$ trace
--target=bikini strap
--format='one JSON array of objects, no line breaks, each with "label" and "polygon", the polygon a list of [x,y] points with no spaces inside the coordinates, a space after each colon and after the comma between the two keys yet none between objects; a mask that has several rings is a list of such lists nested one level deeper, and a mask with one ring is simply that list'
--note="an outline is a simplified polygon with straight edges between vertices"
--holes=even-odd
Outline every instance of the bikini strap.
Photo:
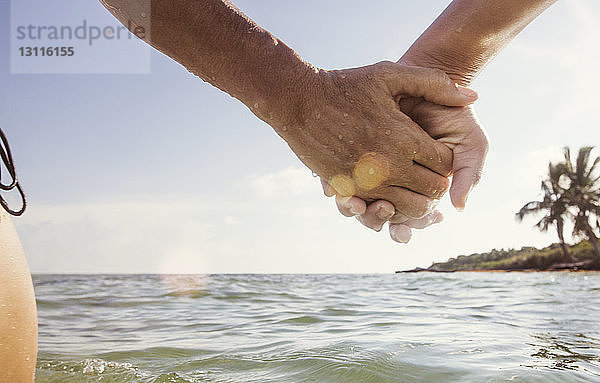
[{"label": "bikini strap", "polygon": [[10,184],[3,184],[1,178],[1,170],[0,173],[0,190],[9,191],[16,189],[20,195],[22,206],[19,210],[14,210],[9,207],[7,202],[0,194],[0,205],[10,214],[16,216],[22,215],[26,208],[26,201],[24,193],[17,178],[12,155],[8,141],[2,129],[0,129],[0,138],[1,142],[0,149],[0,156],[5,167],[11,178]]}]

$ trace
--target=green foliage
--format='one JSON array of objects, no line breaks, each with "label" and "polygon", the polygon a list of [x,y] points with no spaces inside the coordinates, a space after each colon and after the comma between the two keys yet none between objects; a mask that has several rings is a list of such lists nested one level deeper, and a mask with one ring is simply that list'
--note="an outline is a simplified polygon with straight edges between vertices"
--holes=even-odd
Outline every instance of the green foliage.
[{"label": "green foliage", "polygon": [[[433,263],[428,269],[434,271],[453,271],[476,270],[542,270],[547,269],[556,264],[561,263],[566,263],[559,244],[553,244],[553,245],[540,249],[533,247],[523,247],[520,249],[498,250],[494,249],[489,252],[472,254],[467,256],[463,255],[450,259],[446,262]],[[572,254],[578,261],[594,260],[594,253],[591,245],[589,241],[583,241],[569,248]]]},{"label": "green foliage", "polygon": [[[530,247],[524,247],[519,250],[494,249],[490,252],[459,256],[455,258],[450,258],[447,262],[435,263],[428,270],[437,271],[485,270],[524,270],[532,269],[543,270],[558,264],[592,261],[600,267],[600,251],[597,234],[600,226],[600,157],[592,158],[592,146],[579,149],[575,162],[572,161],[569,147],[564,147],[564,161],[554,164],[549,162],[547,178],[541,182],[542,200],[528,202],[515,214],[519,221],[530,215],[541,217],[535,226],[545,232],[551,227],[555,227],[560,243],[541,249]],[[589,239],[570,247],[565,243],[564,234],[565,222],[573,222],[574,229],[573,234],[574,238]]]},{"label": "green foliage", "polygon": [[564,161],[555,164],[549,163],[547,178],[542,181],[541,186],[543,197],[541,201],[531,201],[524,205],[516,214],[517,220],[523,220],[524,216],[533,215],[542,216],[536,225],[541,231],[547,231],[551,226],[555,227],[566,260],[573,262],[576,258],[572,257],[565,243],[564,234],[564,228],[565,222],[571,221],[573,225],[573,237],[577,239],[589,239],[596,255],[600,260],[600,249],[598,245],[597,233],[600,227],[600,177],[599,173],[600,165],[600,157],[592,158],[593,147],[583,147],[579,149],[575,163],[572,161],[570,149],[566,146],[563,151]]}]

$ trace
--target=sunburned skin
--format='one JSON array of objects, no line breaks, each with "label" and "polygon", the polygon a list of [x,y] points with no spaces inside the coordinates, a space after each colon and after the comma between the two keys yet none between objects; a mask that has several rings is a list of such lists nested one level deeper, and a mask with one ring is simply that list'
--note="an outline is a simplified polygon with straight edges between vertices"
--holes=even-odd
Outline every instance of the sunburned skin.
[{"label": "sunburned skin", "polygon": [[367,200],[385,199],[393,204],[397,212],[415,218],[424,216],[448,188],[448,177],[452,167],[452,154],[450,149],[432,138],[401,111],[394,100],[400,97],[421,97],[435,103],[453,106],[465,106],[477,100],[476,93],[456,86],[443,72],[388,62],[358,68],[330,71],[317,69],[297,56],[293,50],[249,19],[229,2],[218,0],[129,1],[123,0],[102,0],[103,5],[126,26],[151,30],[143,38],[154,47],[180,63],[194,74],[243,102],[255,114],[270,125],[284,139],[295,154],[315,173],[329,181],[339,195],[355,195]]},{"label": "sunburned skin", "polygon": [[0,382],[27,383],[34,381],[35,366],[37,357],[37,324],[36,305],[32,281],[24,255],[17,234],[7,213],[0,209],[0,349]]}]

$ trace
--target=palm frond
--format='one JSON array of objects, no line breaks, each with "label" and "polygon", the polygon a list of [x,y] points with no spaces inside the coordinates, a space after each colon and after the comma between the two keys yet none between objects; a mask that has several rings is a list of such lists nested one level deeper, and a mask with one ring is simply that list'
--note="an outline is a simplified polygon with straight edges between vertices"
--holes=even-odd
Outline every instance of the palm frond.
[{"label": "palm frond", "polygon": [[569,173],[572,173],[573,171],[573,167],[570,154],[570,150],[569,147],[564,147],[563,149],[563,153],[565,160],[565,162],[564,163]]},{"label": "palm frond", "polygon": [[576,161],[576,175],[579,185],[584,186],[586,183],[586,177],[589,159],[593,147],[587,146],[579,149]]}]

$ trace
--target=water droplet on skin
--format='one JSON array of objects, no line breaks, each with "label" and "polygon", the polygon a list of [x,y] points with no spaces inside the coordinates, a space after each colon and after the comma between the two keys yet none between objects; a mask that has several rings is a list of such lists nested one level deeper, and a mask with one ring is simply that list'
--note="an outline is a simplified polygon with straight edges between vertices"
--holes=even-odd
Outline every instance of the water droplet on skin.
[{"label": "water droplet on skin", "polygon": [[389,129],[385,131],[386,136],[387,135],[390,135],[391,133],[391,129],[390,131]]},{"label": "water droplet on skin", "polygon": [[343,116],[345,117],[343,118],[348,118],[349,114],[348,116],[348,113],[344,112]]},{"label": "water droplet on skin", "polygon": [[354,144],[354,142],[355,141],[351,140],[350,139],[349,144],[353,145],[351,144]]},{"label": "water droplet on skin", "polygon": [[343,135],[339,134],[341,135],[338,135],[338,137],[341,141],[343,139]]},{"label": "water droplet on skin", "polygon": [[346,75],[342,74],[341,77],[343,79],[347,78],[346,77]]},{"label": "water droplet on skin", "polygon": [[258,108],[259,104],[257,103],[255,103],[254,106],[254,108]]},{"label": "water droplet on skin", "polygon": [[369,168],[368,173],[371,175],[375,174],[375,170],[373,168]]},{"label": "water droplet on skin", "polygon": [[348,97],[350,96],[349,92],[345,92],[345,96]]},{"label": "water droplet on skin", "polygon": [[341,122],[341,125],[344,126],[345,126],[345,122]]},{"label": "water droplet on skin", "polygon": [[281,129],[283,130],[281,131],[285,131],[283,132],[287,131],[287,126],[283,126]]},{"label": "water droplet on skin", "polygon": [[332,155],[335,155],[335,150],[332,149],[331,152]]},{"label": "water droplet on skin", "polygon": [[313,171],[312,174],[312,176],[316,178],[317,176],[318,178],[318,174],[317,173]]},{"label": "water droplet on skin", "polygon": [[146,18],[146,13],[144,12],[142,12],[141,15],[142,18]]}]

